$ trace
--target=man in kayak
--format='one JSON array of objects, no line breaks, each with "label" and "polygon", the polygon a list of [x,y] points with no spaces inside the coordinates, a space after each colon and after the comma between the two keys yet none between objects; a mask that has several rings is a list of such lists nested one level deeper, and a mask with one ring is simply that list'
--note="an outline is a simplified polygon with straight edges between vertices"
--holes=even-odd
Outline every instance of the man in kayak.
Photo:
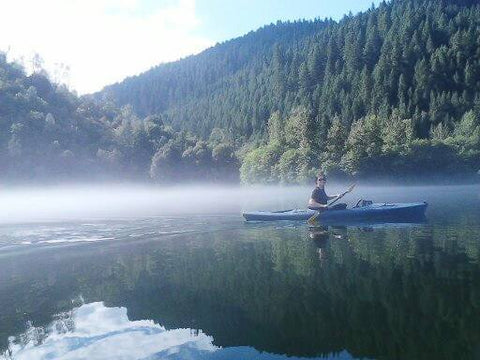
[{"label": "man in kayak", "polygon": [[[308,208],[312,210],[316,210],[321,211],[328,210],[327,201],[335,199],[341,196],[339,194],[332,196],[328,196],[325,192],[324,188],[327,180],[325,175],[320,172],[316,178],[316,186],[312,193],[308,204]],[[347,205],[345,204],[339,204],[334,206],[335,209],[345,209]]]}]

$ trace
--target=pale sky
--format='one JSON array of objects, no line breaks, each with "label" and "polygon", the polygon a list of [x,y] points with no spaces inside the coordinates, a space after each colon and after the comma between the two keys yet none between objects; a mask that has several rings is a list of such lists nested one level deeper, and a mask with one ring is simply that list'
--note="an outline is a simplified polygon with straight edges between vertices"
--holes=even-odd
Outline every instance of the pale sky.
[{"label": "pale sky", "polygon": [[[183,57],[200,52],[218,42],[222,42],[241,35],[278,20],[312,19],[330,17],[337,20],[350,11],[354,13],[368,9],[373,3],[378,4],[379,0],[238,0],[234,2],[222,0],[0,0],[0,50],[8,53],[9,59],[22,59],[28,71],[34,53],[38,53],[44,61],[43,67],[55,78],[62,78],[71,89],[83,94],[100,90],[106,85],[123,80],[127,76],[139,74],[158,64],[177,60]],[[68,76],[61,75],[63,66],[68,66]]]}]

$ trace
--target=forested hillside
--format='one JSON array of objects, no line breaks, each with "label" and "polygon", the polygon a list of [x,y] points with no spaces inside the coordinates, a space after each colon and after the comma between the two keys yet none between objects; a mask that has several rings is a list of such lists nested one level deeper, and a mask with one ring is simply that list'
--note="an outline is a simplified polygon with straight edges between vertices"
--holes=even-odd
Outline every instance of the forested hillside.
[{"label": "forested hillside", "polygon": [[52,83],[42,70],[27,76],[18,64],[8,63],[4,54],[0,54],[0,180],[13,182],[38,180],[117,179],[153,180],[162,182],[229,181],[265,182],[299,183],[307,181],[319,167],[337,176],[386,177],[390,178],[474,175],[480,168],[480,6],[477,2],[454,0],[394,0],[354,16],[346,16],[339,22],[328,20],[303,21],[270,25],[177,62],[160,65],[143,74],[108,87],[93,96],[76,97],[63,86]]},{"label": "forested hillside", "polygon": [[477,1],[455,0],[392,0],[354,16],[345,16],[339,23],[329,20],[304,21],[271,25],[209,49],[200,54],[172,63],[160,65],[143,74],[108,87],[96,95],[96,99],[111,99],[119,105],[131,104],[135,112],[141,116],[161,114],[168,125],[197,133],[205,139],[221,129],[233,143],[242,162],[241,175],[245,182],[302,182],[319,166],[330,172],[360,176],[371,175],[397,176],[401,174],[429,175],[437,172],[474,173],[480,166],[480,6]]},{"label": "forested hillside", "polygon": [[221,131],[216,131],[208,143],[184,132],[176,132],[164,124],[161,116],[149,116],[142,119],[134,114],[130,107],[116,108],[107,103],[97,104],[85,98],[78,98],[63,86],[52,83],[42,70],[27,76],[18,64],[7,62],[5,54],[0,54],[0,182],[19,183],[44,181],[49,182],[85,180],[154,180],[168,182],[181,180],[238,181],[238,166],[231,145],[227,143]]}]

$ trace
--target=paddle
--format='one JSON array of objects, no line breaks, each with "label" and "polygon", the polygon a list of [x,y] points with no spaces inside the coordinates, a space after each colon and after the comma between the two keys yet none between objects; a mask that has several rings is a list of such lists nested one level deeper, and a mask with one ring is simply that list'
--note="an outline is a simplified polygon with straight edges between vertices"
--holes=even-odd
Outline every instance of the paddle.
[{"label": "paddle", "polygon": [[[347,194],[348,193],[352,191],[355,188],[356,184],[352,184],[346,191],[341,194],[334,200],[329,204],[328,203],[327,208],[332,205]],[[320,215],[320,211],[317,211],[314,215],[307,220],[307,222],[311,225],[313,225],[316,220],[316,218]]]}]

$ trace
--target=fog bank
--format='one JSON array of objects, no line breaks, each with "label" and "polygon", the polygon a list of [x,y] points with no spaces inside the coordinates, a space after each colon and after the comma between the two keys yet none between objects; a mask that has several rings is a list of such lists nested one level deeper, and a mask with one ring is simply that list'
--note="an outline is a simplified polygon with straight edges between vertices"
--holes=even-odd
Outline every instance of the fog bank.
[{"label": "fog bank", "polygon": [[[282,210],[294,208],[305,208],[313,186],[297,186],[293,187],[271,186],[242,187],[238,186],[191,186],[165,187],[138,185],[117,185],[71,186],[18,188],[0,188],[0,223],[12,223],[71,220],[136,218],[160,216],[175,216],[199,214],[208,215],[240,215],[242,211],[261,210]],[[359,198],[368,199],[378,202],[442,201],[447,194],[452,196],[466,194],[477,202],[480,198],[480,185],[462,186],[432,186],[410,187],[374,186],[358,183],[353,192],[345,197],[342,201],[353,205]],[[327,194],[332,195],[345,191],[348,184],[331,184],[326,187]]]},{"label": "fog bank", "polygon": [[138,185],[97,185],[93,186],[72,186],[17,188],[5,188],[0,191],[0,223],[10,223],[67,220],[139,218],[146,217],[168,215],[205,214],[213,215],[226,214],[239,214],[246,209],[253,209],[258,205],[278,207],[285,206],[304,207],[309,196],[311,189],[300,187],[285,188],[279,187],[259,187],[197,186],[161,187]]}]

